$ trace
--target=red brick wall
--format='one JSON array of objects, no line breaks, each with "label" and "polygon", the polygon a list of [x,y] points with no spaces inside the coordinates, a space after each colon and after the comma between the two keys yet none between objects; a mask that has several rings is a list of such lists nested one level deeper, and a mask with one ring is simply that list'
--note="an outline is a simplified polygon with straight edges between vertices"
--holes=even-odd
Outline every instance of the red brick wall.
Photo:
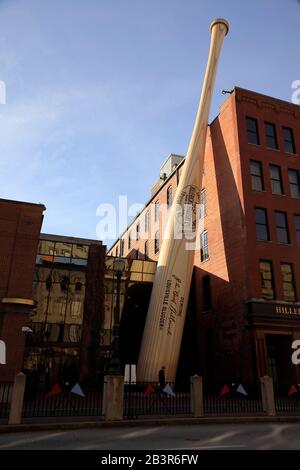
[{"label": "red brick wall", "polygon": [[[19,298],[32,299],[32,291],[36,252],[38,244],[43,214],[44,206],[26,203],[21,203],[12,201],[0,200],[0,298]],[[5,381],[13,380],[15,374],[22,369],[25,335],[20,329],[27,323],[30,307],[16,304],[8,304],[0,302],[0,337],[6,344],[6,365],[0,365],[0,380]]]}]

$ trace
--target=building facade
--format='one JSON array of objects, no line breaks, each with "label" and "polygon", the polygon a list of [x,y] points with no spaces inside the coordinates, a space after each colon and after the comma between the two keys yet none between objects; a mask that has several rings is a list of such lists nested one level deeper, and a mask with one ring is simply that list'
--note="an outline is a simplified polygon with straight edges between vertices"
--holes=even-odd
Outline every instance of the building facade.
[{"label": "building facade", "polygon": [[32,292],[36,253],[45,206],[44,205],[0,199],[0,339],[5,346],[5,363],[0,365],[0,381],[12,381],[17,373],[23,369],[23,361],[25,338],[24,328],[28,321],[31,310],[34,306],[33,291]]},{"label": "building facade", "polygon": [[[197,324],[197,372],[203,375],[207,386],[231,380],[238,380],[251,384],[257,383],[262,375],[271,374],[276,388],[281,388],[299,380],[299,371],[291,362],[291,342],[300,336],[300,144],[300,107],[296,105],[240,88],[234,88],[220,109],[219,114],[209,126],[206,145],[204,172],[199,215],[202,225],[199,250],[195,251],[192,303]],[[149,202],[128,228],[109,250],[109,254],[157,260],[163,233],[162,220],[165,216],[158,211],[162,205],[168,209],[175,193],[184,159],[168,167],[154,188]]]}]

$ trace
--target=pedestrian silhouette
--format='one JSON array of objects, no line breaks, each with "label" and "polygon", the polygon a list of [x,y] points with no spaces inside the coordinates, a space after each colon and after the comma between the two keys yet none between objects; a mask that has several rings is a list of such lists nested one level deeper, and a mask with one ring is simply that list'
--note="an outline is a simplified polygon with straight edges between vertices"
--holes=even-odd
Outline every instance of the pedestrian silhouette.
[{"label": "pedestrian silhouette", "polygon": [[165,386],[166,383],[165,378],[165,367],[163,366],[160,370],[158,376],[160,389],[162,390]]}]

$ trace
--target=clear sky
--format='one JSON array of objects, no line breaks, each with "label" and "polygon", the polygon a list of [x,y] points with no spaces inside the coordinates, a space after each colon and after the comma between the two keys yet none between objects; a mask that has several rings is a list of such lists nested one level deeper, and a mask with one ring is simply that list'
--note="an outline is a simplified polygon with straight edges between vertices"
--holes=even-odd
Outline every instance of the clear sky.
[{"label": "clear sky", "polygon": [[0,105],[0,197],[42,203],[47,206],[42,231],[51,233],[96,238],[96,207],[103,202],[117,204],[119,195],[128,195],[129,203],[144,202],[149,198],[151,186],[158,177],[161,164],[170,152],[185,154],[191,134],[200,93],[210,40],[209,25],[215,17],[224,17],[230,22],[230,33],[225,39],[220,59],[211,114],[211,119],[217,114],[219,105],[223,100],[221,89],[230,89],[236,85],[290,101],[292,92],[291,82],[300,78],[300,3],[296,0],[106,0],[0,0],[0,79],[6,83],[7,92],[6,105]]}]

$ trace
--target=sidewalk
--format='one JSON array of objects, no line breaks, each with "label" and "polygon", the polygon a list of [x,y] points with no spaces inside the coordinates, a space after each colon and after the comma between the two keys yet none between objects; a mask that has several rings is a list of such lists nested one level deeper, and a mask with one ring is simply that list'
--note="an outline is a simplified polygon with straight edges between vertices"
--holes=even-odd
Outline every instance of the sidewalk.
[{"label": "sidewalk", "polygon": [[261,415],[249,416],[204,417],[200,418],[184,417],[180,418],[176,417],[172,418],[168,417],[144,417],[136,419],[125,419],[121,421],[106,421],[102,418],[78,418],[74,422],[74,417],[61,419],[55,418],[52,419],[48,418],[47,422],[36,419],[24,420],[24,424],[15,425],[0,424],[0,433],[44,431],[53,430],[62,430],[85,429],[117,427],[145,427],[171,425],[193,425],[197,424],[201,425],[218,424],[265,423],[288,422],[292,423],[296,422],[300,422],[300,415],[279,415],[272,417]]}]

